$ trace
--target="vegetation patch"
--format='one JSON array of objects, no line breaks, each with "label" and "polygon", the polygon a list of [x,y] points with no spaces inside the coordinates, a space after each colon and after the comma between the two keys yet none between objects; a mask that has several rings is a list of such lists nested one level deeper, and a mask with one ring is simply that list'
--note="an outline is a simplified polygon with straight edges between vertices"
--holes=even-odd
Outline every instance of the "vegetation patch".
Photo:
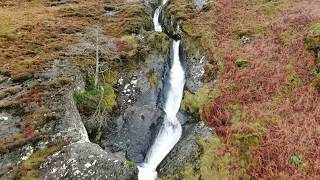
[{"label": "vegetation patch", "polygon": [[162,54],[167,54],[169,50],[169,38],[165,33],[157,32],[153,32],[148,35],[147,44],[148,48],[150,48],[150,50],[154,50],[164,53]]},{"label": "vegetation patch", "polygon": [[320,23],[315,23],[317,24],[312,24],[309,29],[309,30],[306,40],[306,45],[308,50],[313,50],[315,51],[319,49],[320,47]]},{"label": "vegetation patch", "polygon": [[[218,78],[215,86],[220,88],[221,96],[210,101],[201,113],[203,118],[208,125],[214,128],[227,152],[231,154],[230,162],[231,168],[229,179],[254,179],[281,178],[290,179],[298,176],[303,179],[311,179],[319,176],[317,165],[312,160],[319,157],[310,152],[317,152],[317,145],[307,143],[316,139],[320,134],[315,130],[320,126],[316,123],[319,112],[317,106],[319,85],[317,72],[310,76],[310,70],[314,68],[316,57],[314,52],[318,53],[319,45],[318,31],[319,13],[312,9],[320,7],[317,3],[312,5],[303,1],[290,1],[286,0],[274,1],[265,1],[239,0],[231,2],[225,0],[211,3],[211,8],[200,15],[187,20],[183,24],[182,28],[190,41],[196,42],[198,47],[205,49],[211,64],[218,60],[221,65]],[[302,168],[291,163],[291,156],[297,152],[303,159],[303,163],[307,165]],[[239,42],[239,32],[248,32],[253,37],[250,42],[244,45]],[[249,57],[249,63],[242,61],[243,57]],[[300,10],[303,5],[304,11]]]},{"label": "vegetation patch", "polygon": [[62,149],[65,144],[66,143],[60,143],[62,144],[53,145],[49,147],[43,148],[45,149],[40,149],[34,152],[28,159],[21,162],[18,166],[14,167],[13,171],[11,173],[15,179],[39,179],[39,169],[41,164],[45,161],[48,156]]},{"label": "vegetation patch", "polygon": [[192,114],[201,119],[202,119],[202,113],[203,109],[201,108],[205,108],[204,105],[206,105],[209,101],[214,99],[220,96],[221,95],[219,90],[213,88],[211,85],[207,84],[202,88],[201,88],[194,94],[188,91],[185,91],[184,97],[181,103],[181,108],[186,111]]},{"label": "vegetation patch", "polygon": [[117,105],[116,99],[116,95],[114,91],[112,86],[108,84],[104,85],[106,86],[100,87],[95,87],[91,85],[86,87],[86,88],[85,92],[81,93],[76,93],[75,96],[75,100],[76,100],[79,111],[87,115],[89,115],[96,111],[99,106],[100,106],[101,110],[104,111],[111,112]]}]

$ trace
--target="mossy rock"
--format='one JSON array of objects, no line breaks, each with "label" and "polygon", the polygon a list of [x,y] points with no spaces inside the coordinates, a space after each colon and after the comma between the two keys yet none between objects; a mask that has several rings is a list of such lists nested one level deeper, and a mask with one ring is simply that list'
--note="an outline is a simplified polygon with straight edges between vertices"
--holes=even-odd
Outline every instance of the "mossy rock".
[{"label": "mossy rock", "polygon": [[60,77],[51,81],[49,84],[51,88],[62,88],[60,87],[71,85],[73,83],[73,79],[72,78],[63,76],[64,77]]},{"label": "mossy rock", "polygon": [[200,138],[197,140],[197,144],[201,147],[201,153],[196,162],[192,163],[185,164],[185,166],[177,170],[171,175],[159,178],[161,180],[181,180],[179,179],[188,180],[196,180],[200,179],[207,180],[223,180],[230,179],[230,165],[231,157],[229,153],[221,153],[225,148],[225,146],[220,140],[217,136],[214,136],[208,140],[204,140]]},{"label": "mossy rock", "polygon": [[50,146],[43,149],[40,149],[34,152],[28,159],[23,161],[13,169],[11,173],[15,180],[16,179],[39,179],[39,169],[42,163],[45,162],[46,158],[50,155],[62,149],[63,147],[66,143],[64,142],[59,144]]},{"label": "mossy rock", "polygon": [[192,114],[196,117],[202,119],[201,115],[203,106],[207,104],[209,101],[214,99],[220,96],[221,95],[219,90],[215,89],[212,89],[212,87],[210,84],[203,85],[205,86],[201,88],[194,94],[188,91],[185,91],[184,97],[181,103],[181,108],[187,112]]},{"label": "mossy rock", "polygon": [[177,0],[175,1],[169,1],[167,7],[166,5],[164,9],[162,12],[161,17],[162,23],[164,27],[166,33],[170,34],[171,37],[181,36],[179,27],[177,26],[182,24],[184,23],[180,23],[186,20],[191,19],[195,16],[196,8],[193,3],[194,2],[182,0]]}]

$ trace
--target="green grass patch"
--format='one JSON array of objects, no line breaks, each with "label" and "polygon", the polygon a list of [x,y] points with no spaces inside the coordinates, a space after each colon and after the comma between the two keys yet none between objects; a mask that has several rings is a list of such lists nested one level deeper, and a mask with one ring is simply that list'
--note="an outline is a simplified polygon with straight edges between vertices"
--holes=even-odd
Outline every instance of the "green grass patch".
[{"label": "green grass patch", "polygon": [[274,1],[268,1],[266,2],[261,4],[259,8],[258,9],[261,13],[268,16],[273,15],[280,12],[287,10],[289,8],[288,5],[282,2]]},{"label": "green grass patch", "polygon": [[215,136],[208,140],[210,141],[205,141],[200,139],[198,142],[202,149],[203,154],[200,158],[199,163],[200,168],[199,172],[202,178],[202,179],[209,180],[226,180],[230,178],[230,170],[231,155],[228,153],[223,152],[225,148],[225,145],[221,142],[219,138]]},{"label": "green grass patch", "polygon": [[320,23],[318,23],[310,25],[309,30],[309,32],[306,39],[306,47],[308,50],[312,50],[316,51],[316,50],[320,49]]},{"label": "green grass patch", "polygon": [[300,86],[303,85],[303,81],[295,71],[293,65],[290,65],[290,63],[287,67],[290,73],[288,75],[284,84],[283,86],[282,84],[281,91],[282,93],[286,94],[290,92],[295,88]]},{"label": "green grass patch", "polygon": [[268,27],[264,26],[257,26],[259,27],[252,28],[252,30],[251,31],[255,34],[264,35],[265,37],[268,33]]},{"label": "green grass patch", "polygon": [[103,87],[99,88],[100,87],[88,86],[85,91],[86,92],[80,93],[76,93],[75,95],[75,99],[78,107],[81,113],[89,114],[97,110],[99,103],[102,111],[106,110],[107,112],[111,112],[117,105],[115,92],[113,88],[110,84],[105,84]]},{"label": "green grass patch", "polygon": [[231,122],[233,126],[237,124],[239,121],[240,123],[241,117],[241,113],[242,113],[240,104],[229,104],[228,107],[232,113],[232,115]]}]

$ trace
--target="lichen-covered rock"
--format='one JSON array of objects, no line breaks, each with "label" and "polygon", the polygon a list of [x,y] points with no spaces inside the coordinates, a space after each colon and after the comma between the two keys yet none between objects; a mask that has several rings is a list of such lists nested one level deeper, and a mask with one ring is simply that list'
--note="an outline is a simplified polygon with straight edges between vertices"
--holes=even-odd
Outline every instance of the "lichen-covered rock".
[{"label": "lichen-covered rock", "polygon": [[197,10],[200,11],[202,10],[208,5],[209,1],[210,0],[194,0],[194,4],[195,4]]},{"label": "lichen-covered rock", "polygon": [[186,88],[190,91],[194,93],[200,88],[203,86],[204,82],[204,78],[206,67],[209,64],[206,55],[203,53],[198,49],[191,48],[187,43],[188,42],[184,42],[180,49],[180,56],[181,60],[185,63],[186,75]]},{"label": "lichen-covered rock", "polygon": [[48,159],[41,165],[40,170],[40,178],[48,180],[71,179],[106,179],[115,180],[122,179],[120,180],[135,179],[137,176],[137,168],[132,164],[129,165],[123,156],[113,154],[102,149],[98,145],[88,142],[82,143],[78,142],[69,145],[65,147],[60,151],[48,157]]}]

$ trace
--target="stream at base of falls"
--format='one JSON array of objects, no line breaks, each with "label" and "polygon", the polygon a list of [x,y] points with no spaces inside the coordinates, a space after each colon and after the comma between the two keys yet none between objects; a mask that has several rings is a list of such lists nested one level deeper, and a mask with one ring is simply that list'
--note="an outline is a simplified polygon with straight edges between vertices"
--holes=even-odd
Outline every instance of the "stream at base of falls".
[{"label": "stream at base of falls", "polygon": [[[184,70],[180,61],[179,52],[180,44],[180,40],[173,40],[172,46],[173,52],[173,59],[172,64],[169,75],[169,89],[167,93],[167,97],[165,101],[164,110],[166,114],[162,125],[152,145],[147,154],[143,163],[138,167],[139,171],[138,178],[140,180],[155,180],[157,176],[156,168],[166,156],[172,149],[179,140],[182,134],[182,128],[180,123],[176,116],[180,108],[180,104],[183,96],[183,91],[185,83],[185,74]],[[155,11],[154,17],[154,21],[155,31],[160,32],[163,30],[159,22],[159,17],[162,7],[161,5]],[[162,6],[166,3],[166,0],[162,2]]]}]

